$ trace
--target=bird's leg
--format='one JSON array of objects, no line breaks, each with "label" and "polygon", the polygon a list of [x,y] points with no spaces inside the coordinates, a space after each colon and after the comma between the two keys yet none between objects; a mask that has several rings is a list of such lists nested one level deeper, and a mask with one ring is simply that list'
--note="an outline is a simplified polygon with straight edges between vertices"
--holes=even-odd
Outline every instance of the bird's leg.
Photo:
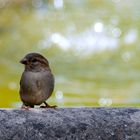
[{"label": "bird's leg", "polygon": [[42,102],[46,105],[44,106],[40,106],[40,108],[56,108],[57,106],[56,105],[52,106],[51,107],[48,103],[44,102]]},{"label": "bird's leg", "polygon": [[34,106],[29,106],[24,103],[23,104],[21,107],[21,109],[28,110],[30,109],[28,108],[34,108]]}]

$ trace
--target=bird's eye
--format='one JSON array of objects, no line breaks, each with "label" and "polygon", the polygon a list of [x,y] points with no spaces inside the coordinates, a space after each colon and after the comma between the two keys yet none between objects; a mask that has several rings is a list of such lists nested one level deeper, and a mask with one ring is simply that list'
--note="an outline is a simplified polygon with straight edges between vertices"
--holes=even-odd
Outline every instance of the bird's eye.
[{"label": "bird's eye", "polygon": [[32,62],[35,63],[37,62],[37,59],[33,59]]}]

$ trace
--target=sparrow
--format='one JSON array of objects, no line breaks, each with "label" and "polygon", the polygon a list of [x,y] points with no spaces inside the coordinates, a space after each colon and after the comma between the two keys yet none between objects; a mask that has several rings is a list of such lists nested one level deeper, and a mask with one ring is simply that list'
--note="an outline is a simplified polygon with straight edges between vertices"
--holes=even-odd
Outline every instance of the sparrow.
[{"label": "sparrow", "polygon": [[51,106],[45,101],[51,96],[54,89],[54,77],[51,71],[48,60],[45,57],[38,53],[30,53],[28,54],[19,62],[25,66],[24,72],[22,74],[20,82],[20,92],[19,90],[21,100],[23,103],[22,108],[34,108],[34,105],[40,105],[43,103],[46,105],[40,107],[47,108],[54,108],[57,106]]}]

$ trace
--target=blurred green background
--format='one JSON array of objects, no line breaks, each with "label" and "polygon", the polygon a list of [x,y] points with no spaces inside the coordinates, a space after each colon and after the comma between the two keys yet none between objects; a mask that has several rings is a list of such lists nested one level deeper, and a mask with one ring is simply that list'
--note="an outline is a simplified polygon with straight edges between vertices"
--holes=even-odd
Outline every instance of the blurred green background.
[{"label": "blurred green background", "polygon": [[48,101],[48,103],[57,105],[61,107],[84,106],[103,106],[107,107],[112,106],[140,106],[140,45],[139,41],[140,35],[140,0],[58,0],[0,0],[0,107],[18,107],[22,104],[19,98],[19,80],[24,68],[19,62],[24,55],[30,52],[39,52],[48,58],[53,72],[55,76],[55,89],[52,97]]}]

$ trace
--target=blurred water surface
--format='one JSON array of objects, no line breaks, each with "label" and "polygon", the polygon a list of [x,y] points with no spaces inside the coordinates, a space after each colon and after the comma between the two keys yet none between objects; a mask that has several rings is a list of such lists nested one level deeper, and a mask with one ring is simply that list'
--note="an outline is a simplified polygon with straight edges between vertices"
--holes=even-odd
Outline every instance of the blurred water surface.
[{"label": "blurred water surface", "polygon": [[140,45],[139,41],[140,35],[140,4],[139,0],[77,0],[15,0],[0,0],[0,107],[19,107],[21,104],[18,93],[19,89],[19,82],[21,74],[24,68],[18,61],[26,54],[30,52],[39,52],[46,56],[50,62],[55,78],[55,89],[52,97],[47,101],[51,104],[55,104],[59,106],[108,106],[139,106],[140,100],[140,64],[139,60],[140,52]]}]

